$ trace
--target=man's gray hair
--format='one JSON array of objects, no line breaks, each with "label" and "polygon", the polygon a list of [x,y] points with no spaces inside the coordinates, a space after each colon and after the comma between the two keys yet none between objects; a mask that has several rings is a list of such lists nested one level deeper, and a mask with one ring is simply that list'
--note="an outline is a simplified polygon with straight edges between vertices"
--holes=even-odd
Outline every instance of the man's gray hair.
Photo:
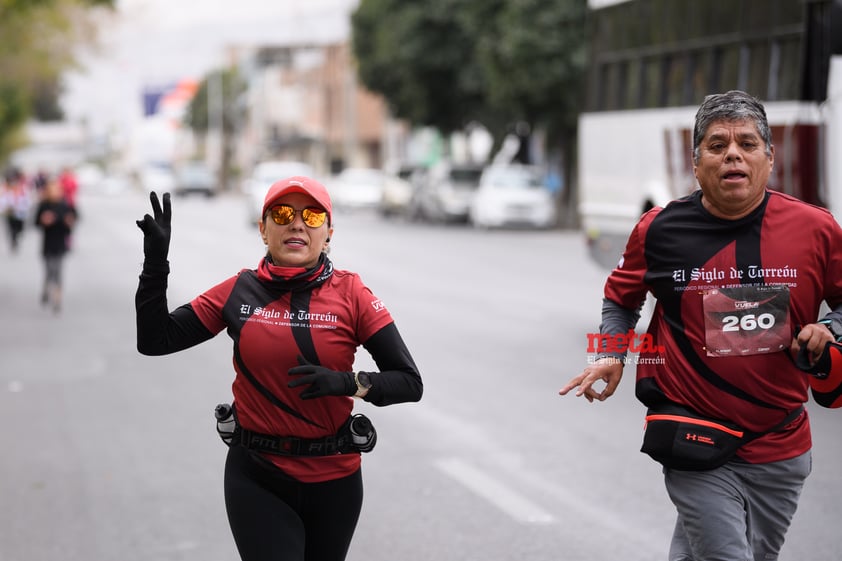
[{"label": "man's gray hair", "polygon": [[749,121],[754,123],[758,132],[765,144],[765,149],[767,156],[771,156],[771,149],[772,143],[770,130],[764,106],[758,99],[742,91],[732,90],[725,93],[707,95],[696,113],[693,135],[693,161],[697,165],[700,155],[700,150],[699,146],[709,127],[714,121]]}]

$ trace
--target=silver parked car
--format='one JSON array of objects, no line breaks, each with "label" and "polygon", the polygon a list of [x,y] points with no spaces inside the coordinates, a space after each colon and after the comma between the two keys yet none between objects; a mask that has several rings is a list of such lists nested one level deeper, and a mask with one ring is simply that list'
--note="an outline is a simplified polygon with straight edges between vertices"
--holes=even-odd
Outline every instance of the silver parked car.
[{"label": "silver parked car", "polygon": [[380,205],[380,213],[384,216],[405,216],[407,212],[415,190],[423,183],[426,170],[423,166],[413,165],[401,165],[395,169],[387,171]]},{"label": "silver parked car", "polygon": [[181,196],[195,193],[210,197],[216,195],[218,191],[218,182],[217,178],[211,169],[203,161],[189,161],[178,165],[175,169],[175,194]]}]

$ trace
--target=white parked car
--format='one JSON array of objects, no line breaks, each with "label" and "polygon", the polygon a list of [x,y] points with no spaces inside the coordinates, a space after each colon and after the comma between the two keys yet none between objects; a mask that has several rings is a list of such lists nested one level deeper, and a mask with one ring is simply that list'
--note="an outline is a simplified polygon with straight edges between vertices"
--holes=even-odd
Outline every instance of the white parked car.
[{"label": "white parked car", "polygon": [[489,166],[485,169],[480,179],[480,183],[471,205],[469,216],[471,223],[478,227],[488,228],[510,226],[525,226],[539,228],[547,228],[556,224],[556,203],[551,193],[544,185],[544,175],[540,167],[515,164]]},{"label": "white parked car", "polygon": [[84,163],[75,167],[74,171],[80,191],[87,192],[97,192],[105,178],[105,174],[100,166],[90,163]]},{"label": "white parked car", "polygon": [[304,162],[288,160],[263,161],[254,167],[251,175],[242,183],[242,190],[246,196],[248,221],[252,223],[260,221],[264,200],[272,184],[281,179],[301,175],[317,179],[313,167]]},{"label": "white parked car", "polygon": [[142,166],[138,174],[138,180],[142,188],[148,192],[155,191],[160,196],[167,192],[172,193],[176,190],[177,181],[172,166],[166,162],[149,162]]},{"label": "white parked car", "polygon": [[349,209],[378,208],[381,203],[386,175],[382,170],[374,168],[366,168],[354,167],[342,170],[330,183],[327,187],[331,197],[332,204],[339,209]]}]

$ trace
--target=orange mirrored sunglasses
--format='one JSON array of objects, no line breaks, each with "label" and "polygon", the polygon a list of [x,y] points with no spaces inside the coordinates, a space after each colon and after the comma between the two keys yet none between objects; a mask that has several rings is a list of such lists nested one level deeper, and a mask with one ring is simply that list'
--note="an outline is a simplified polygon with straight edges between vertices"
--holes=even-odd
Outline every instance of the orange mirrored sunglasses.
[{"label": "orange mirrored sunglasses", "polygon": [[313,228],[317,228],[321,226],[325,223],[327,216],[327,212],[317,208],[305,208],[299,211],[289,205],[283,204],[271,207],[269,212],[274,222],[279,225],[287,225],[293,222],[296,214],[300,212],[301,217],[306,226]]}]

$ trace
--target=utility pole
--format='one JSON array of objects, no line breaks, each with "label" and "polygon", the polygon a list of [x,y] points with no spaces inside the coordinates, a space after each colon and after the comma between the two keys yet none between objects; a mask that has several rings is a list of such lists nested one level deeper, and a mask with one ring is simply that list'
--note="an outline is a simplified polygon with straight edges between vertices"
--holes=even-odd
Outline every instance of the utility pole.
[{"label": "utility pole", "polygon": [[208,137],[206,141],[210,152],[213,156],[211,162],[217,172],[217,180],[222,191],[227,190],[228,161],[225,153],[224,108],[223,75],[222,70],[213,72],[209,75],[207,84],[208,98],[207,108],[208,112]]}]

